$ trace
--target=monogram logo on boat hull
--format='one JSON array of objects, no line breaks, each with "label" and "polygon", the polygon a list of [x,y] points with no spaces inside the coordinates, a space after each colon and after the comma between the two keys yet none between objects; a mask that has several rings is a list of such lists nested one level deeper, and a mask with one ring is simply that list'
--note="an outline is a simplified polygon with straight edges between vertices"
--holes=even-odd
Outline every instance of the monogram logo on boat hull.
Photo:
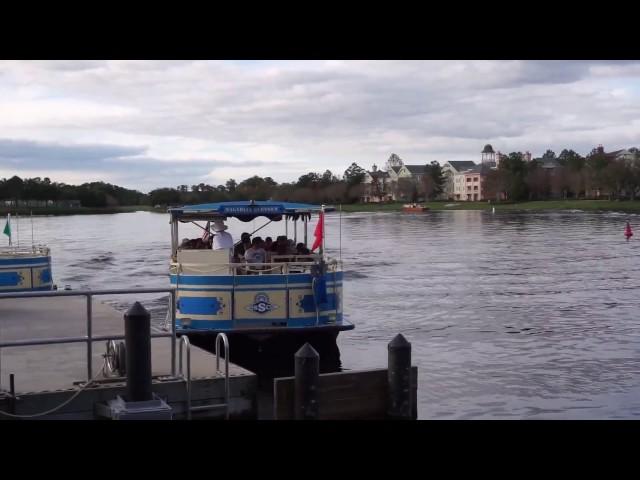
[{"label": "monogram logo on boat hull", "polygon": [[267,313],[277,309],[279,307],[276,305],[271,303],[269,297],[266,293],[261,292],[255,295],[253,304],[246,306],[246,310],[261,314]]}]

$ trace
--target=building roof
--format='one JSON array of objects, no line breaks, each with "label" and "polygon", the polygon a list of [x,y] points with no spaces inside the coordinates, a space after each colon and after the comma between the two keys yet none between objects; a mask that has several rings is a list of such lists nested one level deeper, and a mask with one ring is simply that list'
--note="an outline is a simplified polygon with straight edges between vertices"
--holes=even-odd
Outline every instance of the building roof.
[{"label": "building roof", "polygon": [[619,155],[625,152],[625,149],[620,149],[622,150],[611,151],[613,152],[608,152],[604,153],[605,157],[612,159],[616,159]]},{"label": "building roof", "polygon": [[397,174],[402,167],[400,166],[392,166],[391,169]]},{"label": "building roof", "polygon": [[427,165],[404,165],[410,172],[413,175],[421,175],[425,174],[426,166]]},{"label": "building roof", "polygon": [[400,157],[394,153],[393,152],[387,161],[388,164],[395,164],[398,166],[402,166],[404,163]]},{"label": "building roof", "polygon": [[495,153],[491,145],[490,144],[486,144],[482,152],[480,153]]},{"label": "building roof", "polygon": [[371,177],[376,178],[385,178],[389,177],[389,173],[384,171],[378,170],[374,171],[371,171],[367,172]]},{"label": "building roof", "polygon": [[476,163],[472,161],[449,161],[448,164],[458,172],[464,171],[464,170],[475,167]]}]

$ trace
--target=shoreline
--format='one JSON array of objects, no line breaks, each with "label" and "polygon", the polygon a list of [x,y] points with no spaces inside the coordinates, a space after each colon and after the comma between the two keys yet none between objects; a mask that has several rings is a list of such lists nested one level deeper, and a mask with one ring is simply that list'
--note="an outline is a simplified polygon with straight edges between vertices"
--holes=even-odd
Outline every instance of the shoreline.
[{"label": "shoreline", "polygon": [[[500,203],[449,201],[423,202],[418,204],[426,206],[433,211],[462,210],[483,210],[490,211],[494,208],[498,211],[536,212],[578,210],[589,212],[607,212],[640,213],[640,200],[629,201],[601,200],[549,200],[545,201],[532,201],[513,203]],[[22,207],[14,208],[0,207],[0,216],[13,215],[28,216],[32,213],[36,216],[89,215],[104,214],[129,213],[140,211],[160,213],[166,213],[167,207],[157,208],[147,205],[136,205],[132,206],[104,207],[77,207],[73,208],[57,207]],[[342,211],[346,213],[367,212],[395,212],[402,213],[403,202],[381,204],[371,203],[342,204]],[[340,211],[340,205],[335,203],[336,211]]]},{"label": "shoreline", "polygon": [[34,216],[51,216],[74,215],[116,214],[117,213],[131,213],[139,211],[146,211],[151,212],[166,213],[166,208],[156,208],[146,205],[136,205],[132,206],[104,207],[0,207],[0,215],[5,216],[10,213],[12,215],[29,216],[32,212]]},{"label": "shoreline", "polygon": [[[501,211],[538,212],[548,211],[579,210],[587,212],[607,212],[640,213],[640,200],[629,201],[603,200],[546,200],[544,201],[534,201],[507,203],[498,202],[494,203],[483,202],[449,201],[426,202],[418,203],[436,211],[459,210],[482,210],[491,211],[494,207],[496,212]],[[358,204],[342,205],[342,212],[402,212],[402,208],[405,202],[382,204]],[[335,206],[339,210],[340,206]]]}]

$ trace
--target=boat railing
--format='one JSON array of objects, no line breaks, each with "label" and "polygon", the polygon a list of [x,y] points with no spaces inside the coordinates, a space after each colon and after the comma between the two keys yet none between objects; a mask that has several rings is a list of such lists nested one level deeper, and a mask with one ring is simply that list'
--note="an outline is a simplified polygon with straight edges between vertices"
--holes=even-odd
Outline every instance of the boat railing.
[{"label": "boat railing", "polygon": [[[319,259],[308,256],[286,255],[281,258],[277,256],[272,257],[272,262],[260,263],[217,263],[207,264],[186,262],[182,263],[173,263],[170,268],[171,274],[219,275],[243,275],[290,274],[311,273],[313,265],[320,264]],[[341,270],[342,265],[340,261],[334,259],[330,259],[325,262],[327,266],[327,272],[335,272]],[[285,258],[289,259],[293,258],[298,261],[284,261]]]},{"label": "boat railing", "polygon": [[0,300],[5,299],[48,297],[82,296],[86,298],[86,336],[68,337],[30,338],[21,340],[3,341],[0,337],[0,348],[50,345],[59,344],[86,343],[86,351],[87,382],[94,380],[93,363],[93,343],[99,341],[124,340],[125,335],[93,335],[93,297],[104,295],[125,295],[147,293],[170,293],[170,299],[169,309],[171,320],[171,331],[166,333],[152,332],[150,338],[171,338],[171,376],[176,377],[176,311],[172,306],[176,304],[176,288],[137,288],[135,289],[116,289],[100,290],[52,291],[5,293],[0,293]]},{"label": "boat railing", "polygon": [[7,256],[26,257],[36,255],[43,256],[47,256],[50,254],[50,250],[47,246],[41,245],[30,245],[28,246],[14,246],[0,247],[0,256]]}]

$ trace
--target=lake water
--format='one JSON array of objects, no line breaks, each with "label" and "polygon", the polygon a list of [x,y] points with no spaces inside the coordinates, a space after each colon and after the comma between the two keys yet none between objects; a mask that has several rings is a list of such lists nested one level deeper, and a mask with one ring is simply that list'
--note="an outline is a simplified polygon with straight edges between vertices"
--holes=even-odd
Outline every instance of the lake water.
[{"label": "lake water", "polygon": [[[626,219],[638,226],[640,217],[628,214],[568,212],[540,213],[496,213],[473,211],[447,211],[416,215],[385,213],[343,214],[341,246],[345,270],[345,315],[357,328],[338,337],[343,369],[386,367],[387,344],[396,333],[403,333],[413,346],[413,363],[419,367],[418,411],[420,419],[543,418],[632,418],[640,416],[640,329],[637,310],[640,305],[640,232],[628,244],[622,236]],[[168,287],[169,215],[141,212],[124,214],[33,218],[35,238],[52,247],[54,278],[59,287],[85,288]],[[340,216],[327,215],[327,249],[338,256]],[[167,301],[156,294],[143,298],[159,322]],[[232,220],[228,222],[234,238],[263,224],[261,219],[245,224]],[[31,227],[28,219],[20,219],[21,243],[31,243]],[[262,236],[282,234],[282,222],[271,224],[260,232]],[[131,296],[109,300],[120,309],[127,309]],[[181,230],[181,237],[200,236],[194,225]]]}]

